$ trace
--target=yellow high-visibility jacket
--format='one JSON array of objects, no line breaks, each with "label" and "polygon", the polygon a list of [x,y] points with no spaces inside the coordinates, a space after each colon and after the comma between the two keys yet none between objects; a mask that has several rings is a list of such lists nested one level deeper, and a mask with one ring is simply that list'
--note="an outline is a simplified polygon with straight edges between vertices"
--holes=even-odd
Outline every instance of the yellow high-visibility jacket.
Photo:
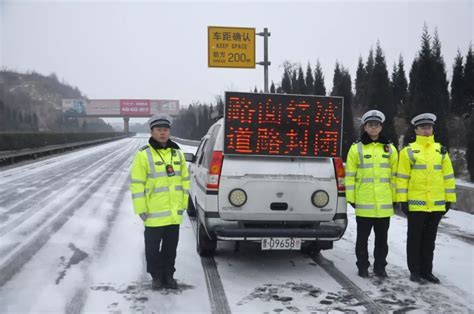
[{"label": "yellow high-visibility jacket", "polygon": [[356,216],[365,217],[380,218],[391,217],[394,213],[393,205],[395,194],[395,174],[397,167],[397,162],[398,156],[396,148],[382,137],[376,142],[372,142],[366,133],[363,134],[362,140],[353,144],[349,151],[346,163],[346,175],[345,179],[346,193],[346,200],[350,203],[355,203]]},{"label": "yellow high-visibility jacket", "polygon": [[447,150],[438,143],[434,142],[434,136],[416,136],[416,141],[401,150],[397,171],[396,192],[398,202],[408,202],[409,207],[409,211],[424,211],[428,212],[439,211],[445,211],[445,202],[456,202],[455,185],[455,179],[452,164]]},{"label": "yellow high-visibility jacket", "polygon": [[[130,188],[132,196],[134,211],[137,214],[147,213],[147,218],[144,223],[146,227],[154,227],[172,225],[181,223],[183,214],[188,204],[188,196],[190,184],[188,172],[184,155],[177,144],[171,141],[170,142],[169,148],[156,150],[149,144],[141,149],[136,155],[131,170],[131,181]],[[175,176],[168,176],[166,169],[166,165],[172,165]]]}]

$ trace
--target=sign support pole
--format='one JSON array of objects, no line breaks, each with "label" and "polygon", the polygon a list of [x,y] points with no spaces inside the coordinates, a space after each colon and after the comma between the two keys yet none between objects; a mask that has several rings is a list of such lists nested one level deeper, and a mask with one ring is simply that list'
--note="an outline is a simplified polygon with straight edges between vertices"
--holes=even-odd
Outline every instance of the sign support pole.
[{"label": "sign support pole", "polygon": [[129,122],[130,118],[128,117],[123,117],[124,123],[124,133],[129,133]]},{"label": "sign support pole", "polygon": [[264,38],[264,61],[262,62],[257,62],[258,65],[263,65],[264,67],[264,92],[268,94],[268,66],[272,64],[268,60],[268,37],[272,36],[271,35],[271,34],[272,33],[268,32],[268,28],[264,28],[264,32],[257,33],[256,35],[263,36]]}]

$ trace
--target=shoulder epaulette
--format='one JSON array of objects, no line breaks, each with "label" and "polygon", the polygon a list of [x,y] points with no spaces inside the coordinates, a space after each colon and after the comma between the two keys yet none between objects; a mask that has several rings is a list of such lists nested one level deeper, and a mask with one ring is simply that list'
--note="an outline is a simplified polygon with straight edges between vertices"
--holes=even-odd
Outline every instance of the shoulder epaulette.
[{"label": "shoulder epaulette", "polygon": [[142,147],[138,150],[142,151],[150,147],[147,145],[146,145]]}]

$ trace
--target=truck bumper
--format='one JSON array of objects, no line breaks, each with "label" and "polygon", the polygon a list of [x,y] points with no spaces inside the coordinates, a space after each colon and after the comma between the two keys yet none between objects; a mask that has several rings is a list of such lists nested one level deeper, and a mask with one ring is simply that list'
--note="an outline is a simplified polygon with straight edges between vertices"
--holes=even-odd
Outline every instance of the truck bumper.
[{"label": "truck bumper", "polygon": [[250,227],[244,227],[238,222],[231,222],[218,219],[206,219],[207,229],[213,234],[211,235],[219,240],[240,241],[257,241],[263,238],[274,237],[285,237],[300,238],[304,241],[335,241],[340,239],[344,233],[347,226],[347,216],[343,215],[346,217],[341,217],[334,221],[328,222],[322,222],[317,226],[310,228],[293,228],[277,226],[268,228]]}]

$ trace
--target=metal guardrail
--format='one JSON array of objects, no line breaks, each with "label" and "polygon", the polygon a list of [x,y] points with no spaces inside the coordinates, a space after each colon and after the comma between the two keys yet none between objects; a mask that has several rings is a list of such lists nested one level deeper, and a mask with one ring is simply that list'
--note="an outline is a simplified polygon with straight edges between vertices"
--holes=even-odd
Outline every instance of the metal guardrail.
[{"label": "metal guardrail", "polygon": [[55,154],[61,153],[67,151],[94,145],[125,138],[130,136],[134,134],[125,134],[121,136],[88,141],[57,145],[51,145],[38,148],[30,149],[24,149],[16,151],[4,151],[0,152],[0,166],[4,166],[6,165],[13,164],[20,161],[30,159],[37,159],[38,157]]}]

